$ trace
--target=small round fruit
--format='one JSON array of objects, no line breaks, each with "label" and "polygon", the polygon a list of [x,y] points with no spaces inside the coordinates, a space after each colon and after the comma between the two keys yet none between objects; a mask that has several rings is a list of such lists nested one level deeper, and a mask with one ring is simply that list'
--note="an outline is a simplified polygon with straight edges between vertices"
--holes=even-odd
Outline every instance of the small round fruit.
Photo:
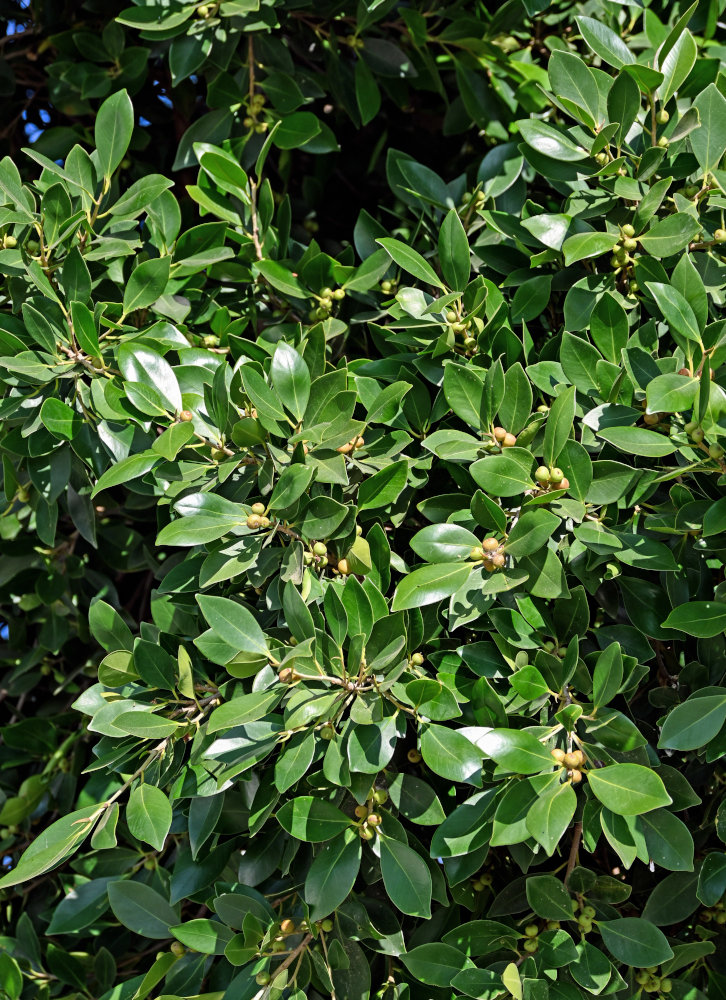
[{"label": "small round fruit", "polygon": [[656,115],[656,122],[659,124],[665,124],[670,120],[670,115],[667,110],[661,109]]},{"label": "small round fruit", "polygon": [[562,763],[564,762],[566,755],[565,751],[560,748],[555,748],[551,750],[551,755],[557,762]]},{"label": "small round fruit", "polygon": [[704,440],[705,434],[704,430],[700,427],[696,427],[691,433],[692,440],[696,443],[700,443]]},{"label": "small round fruit", "polygon": [[338,561],[337,566],[338,572],[343,575],[349,575],[351,571],[349,564],[347,559],[343,558]]},{"label": "small round fruit", "polygon": [[608,155],[604,152],[600,152],[595,155],[596,162],[602,166],[604,166],[608,161]]},{"label": "small round fruit", "polygon": [[335,730],[333,726],[329,724],[325,724],[321,729],[319,735],[323,740],[330,741],[334,738],[335,734]]},{"label": "small round fruit", "polygon": [[473,350],[477,345],[477,339],[474,337],[467,337],[464,341],[464,347],[468,350]]},{"label": "small round fruit", "polygon": [[346,291],[342,288],[338,288],[333,291],[333,298],[337,301],[342,301],[346,296]]},{"label": "small round fruit", "polygon": [[365,818],[368,814],[368,808],[364,805],[359,805],[355,807],[354,812],[357,818],[361,819]]},{"label": "small round fruit", "polygon": [[582,780],[582,772],[578,770],[574,770],[570,772],[570,779],[573,784],[579,784]]},{"label": "small round fruit", "polygon": [[538,925],[534,924],[528,924],[524,929],[524,933],[526,937],[531,938],[537,937],[539,930]]},{"label": "small round fruit", "polygon": [[332,297],[333,293],[333,289],[327,286],[320,290],[320,298],[328,298]]},{"label": "small round fruit", "polygon": [[545,404],[540,404],[537,408],[536,412],[544,414],[548,413],[550,408]]},{"label": "small round fruit", "polygon": [[719,228],[714,233],[714,237],[715,241],[721,243],[726,242],[726,230]]},{"label": "small round fruit", "polygon": [[331,309],[333,302],[332,297],[324,297],[320,299],[319,307],[327,312]]},{"label": "small round fruit", "polygon": [[726,911],[721,910],[716,914],[715,919],[716,923],[720,925],[726,924]]},{"label": "small round fruit", "polygon": [[655,426],[659,423],[659,419],[658,414],[650,414],[646,413],[643,418],[644,423],[648,426]]},{"label": "small round fruit", "polygon": [[262,971],[256,974],[255,979],[257,985],[261,986],[265,986],[269,984],[271,980],[271,976],[269,972],[265,971]]},{"label": "small round fruit", "polygon": [[550,481],[554,484],[559,484],[562,480],[564,478],[564,474],[560,468],[554,467],[550,472]]},{"label": "small round fruit", "polygon": [[208,5],[201,5],[197,8],[197,12],[201,18],[205,18],[209,17],[210,13],[210,9]]},{"label": "small round fruit", "polygon": [[253,529],[257,529],[260,527],[261,519],[259,516],[260,515],[252,514],[247,517],[246,522],[247,527]]},{"label": "small round fruit", "polygon": [[635,228],[630,224],[626,224],[621,227],[621,231],[624,237],[631,238],[635,236]]},{"label": "small round fruit", "polygon": [[724,450],[722,446],[718,444],[713,444],[709,446],[708,451],[710,457],[715,460],[720,460],[724,454]]},{"label": "small round fruit", "polygon": [[386,803],[389,798],[389,794],[387,790],[382,788],[379,788],[374,791],[373,795],[373,799],[378,805],[382,805]]},{"label": "small round fruit", "polygon": [[252,504],[251,510],[253,514],[258,515],[264,515],[266,508],[264,503],[257,502]]},{"label": "small round fruit", "polygon": [[327,918],[322,920],[320,924],[321,930],[327,933],[331,932],[334,927],[333,919]]},{"label": "small round fruit", "polygon": [[670,993],[673,987],[672,980],[666,977],[660,981],[660,991],[663,993]]},{"label": "small round fruit", "polygon": [[547,484],[550,480],[550,472],[548,468],[544,466],[540,466],[535,470],[534,477],[537,482],[541,484]]},{"label": "small round fruit", "polygon": [[453,324],[457,322],[458,318],[458,314],[452,309],[448,309],[445,313],[445,318],[448,323]]},{"label": "small round fruit", "polygon": [[546,925],[546,930],[551,931],[560,930],[560,922],[555,920],[549,920]]},{"label": "small round fruit", "polygon": [[538,941],[535,939],[528,939],[524,941],[523,946],[524,950],[530,953],[535,953],[538,949]]},{"label": "small round fruit", "polygon": [[294,921],[290,919],[285,919],[281,923],[280,928],[281,934],[288,935],[294,933],[296,930],[296,926]]},{"label": "small round fruit", "polygon": [[[698,423],[695,421],[690,421],[685,424],[684,429],[685,432],[690,435],[698,427]],[[680,374],[688,374],[687,369],[681,369]]]},{"label": "small round fruit", "polygon": [[515,667],[521,668],[529,664],[529,656],[526,651],[521,650],[517,653],[514,660]]},{"label": "small round fruit", "polygon": [[472,882],[472,887],[476,892],[480,892],[484,890],[484,885],[481,880],[481,879],[478,878]]},{"label": "small round fruit", "polygon": [[558,483],[558,488],[562,490],[567,490],[570,486],[569,480],[565,477]]},{"label": "small round fruit", "polygon": [[313,551],[314,555],[321,557],[325,556],[327,553],[327,547],[324,542],[319,541],[314,543],[313,547]]},{"label": "small round fruit", "polygon": [[491,558],[492,564],[497,568],[503,568],[506,563],[506,558],[504,554],[500,552],[494,554]]},{"label": "small round fruit", "polygon": [[481,561],[484,557],[484,550],[480,547],[476,547],[471,549],[469,554],[469,558],[474,561]]},{"label": "small round fruit", "polygon": [[620,259],[614,255],[610,259],[610,264],[613,269],[617,269],[621,267],[622,263]]},{"label": "small round fruit", "polygon": [[493,435],[495,439],[499,442],[503,442],[506,437],[508,432],[503,428],[498,426],[493,429]]},{"label": "small round fruit", "polygon": [[581,763],[581,759],[578,753],[574,752],[570,752],[565,754],[563,762],[567,768],[578,768]]},{"label": "small round fruit", "polygon": [[212,447],[210,451],[211,457],[216,461],[222,461],[226,456],[226,451],[222,448]]},{"label": "small round fruit", "polygon": [[517,440],[516,436],[508,432],[501,443],[503,447],[507,447],[507,448],[515,446]]},{"label": "small round fruit", "polygon": [[638,244],[636,240],[631,238],[629,238],[623,241],[623,247],[626,251],[631,252],[636,251]]},{"label": "small round fruit", "polygon": [[375,836],[375,830],[369,826],[362,826],[359,830],[359,835],[361,839],[368,841],[372,840]]},{"label": "small round fruit", "polygon": [[578,927],[582,933],[586,934],[592,931],[592,921],[588,919],[581,915],[578,919]]},{"label": "small round fruit", "polygon": [[179,416],[180,421],[187,423],[193,421],[193,413],[189,410],[182,410]]},{"label": "small round fruit", "polygon": [[414,665],[419,666],[423,665],[424,661],[424,656],[420,652],[416,652],[411,655],[410,661]]},{"label": "small round fruit", "polygon": [[368,821],[369,825],[374,826],[374,827],[380,825],[381,821],[381,816],[376,813],[371,813],[368,817]]},{"label": "small round fruit", "polygon": [[170,950],[174,956],[180,957],[185,954],[186,950],[182,943],[179,941],[173,941],[170,947]]},{"label": "small round fruit", "polygon": [[662,135],[658,140],[657,147],[663,148],[667,148],[670,143],[669,139]]},{"label": "small round fruit", "polygon": [[213,334],[207,334],[202,339],[202,345],[207,348],[213,348],[219,346],[220,340],[218,336]]},{"label": "small round fruit", "polygon": [[555,651],[555,645],[553,641],[549,640],[543,643],[543,647],[544,651],[551,653]]},{"label": "small round fruit", "polygon": [[410,749],[407,754],[407,758],[410,763],[418,763],[423,759],[419,751],[415,749]]},{"label": "small round fruit", "polygon": [[364,437],[360,436],[355,439],[354,446],[356,450],[364,447],[365,443]]},{"label": "small round fruit", "polygon": [[293,672],[292,668],[286,667],[278,673],[278,678],[281,683],[288,684],[292,682],[293,678]]},{"label": "small round fruit", "polygon": [[3,237],[3,247],[7,249],[11,249],[17,246],[17,238],[11,235],[7,235]]},{"label": "small round fruit", "polygon": [[491,552],[496,551],[499,547],[499,543],[494,537],[489,537],[483,540],[482,549],[487,552]]}]

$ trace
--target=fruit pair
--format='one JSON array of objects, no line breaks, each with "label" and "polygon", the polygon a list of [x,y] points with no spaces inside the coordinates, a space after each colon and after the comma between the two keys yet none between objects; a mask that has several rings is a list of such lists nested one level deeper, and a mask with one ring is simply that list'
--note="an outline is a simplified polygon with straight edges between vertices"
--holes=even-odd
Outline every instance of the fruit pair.
[{"label": "fruit pair", "polygon": [[500,426],[493,427],[492,435],[497,443],[503,448],[506,448],[515,446],[517,440],[516,436]]},{"label": "fruit pair", "polygon": [[348,454],[365,446],[365,441],[362,436],[358,436],[336,449],[339,453]]}]

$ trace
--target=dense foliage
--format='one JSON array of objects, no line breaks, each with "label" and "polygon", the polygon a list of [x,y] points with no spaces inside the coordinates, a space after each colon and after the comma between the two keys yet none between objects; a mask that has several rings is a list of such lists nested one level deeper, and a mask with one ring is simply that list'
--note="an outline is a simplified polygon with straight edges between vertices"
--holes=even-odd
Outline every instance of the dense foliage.
[{"label": "dense foliage", "polygon": [[189,998],[574,1000],[592,995],[697,1000],[726,993],[726,813],[722,759],[726,751],[726,321],[720,318],[726,287],[726,104],[718,0],[674,4],[516,0],[484,3],[145,0],[129,7],[33,0],[23,8],[5,1],[0,83],[7,105],[0,170],[0,448],[3,466],[0,581],[3,722],[0,755],[0,995],[4,1000]]}]

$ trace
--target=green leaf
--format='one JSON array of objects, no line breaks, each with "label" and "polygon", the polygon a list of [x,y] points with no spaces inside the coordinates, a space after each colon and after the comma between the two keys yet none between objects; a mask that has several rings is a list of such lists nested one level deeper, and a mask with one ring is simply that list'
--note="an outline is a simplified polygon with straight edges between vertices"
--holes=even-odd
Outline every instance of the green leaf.
[{"label": "green leaf", "polygon": [[692,601],[679,605],[670,612],[663,624],[663,628],[673,628],[699,638],[710,638],[720,634],[726,630],[726,604],[717,603],[708,601]]},{"label": "green leaf", "polygon": [[700,230],[700,222],[688,213],[676,213],[656,223],[645,233],[638,238],[642,247],[647,253],[657,257],[669,257],[684,249]]},{"label": "green leaf", "polygon": [[677,413],[689,410],[693,404],[698,388],[698,380],[689,376],[672,373],[658,376],[648,383],[646,388],[647,410],[650,413],[664,412],[669,413]]},{"label": "green leaf", "polygon": [[310,396],[311,380],[308,368],[302,358],[294,348],[283,342],[279,342],[273,356],[270,371],[271,380],[274,388],[284,406],[295,416],[298,421],[302,419]]},{"label": "green leaf", "polygon": [[550,468],[554,466],[569,436],[573,426],[576,402],[576,387],[571,386],[558,395],[552,403],[545,427],[545,432],[543,448],[543,456],[545,464]]},{"label": "green leaf", "polygon": [[531,733],[521,730],[491,729],[478,740],[478,745],[485,755],[493,759],[501,766],[514,773],[524,774],[534,774],[553,769],[554,762],[549,750]]},{"label": "green leaf", "polygon": [[482,752],[460,733],[442,726],[429,724],[423,730],[421,737],[421,753],[428,767],[439,776],[451,780],[481,786],[481,770]]},{"label": "green leaf", "polygon": [[614,31],[601,21],[590,17],[576,16],[575,20],[584,39],[591,49],[607,63],[617,69],[635,62],[635,58],[632,54],[623,40]]},{"label": "green leaf", "polygon": [[464,527],[453,524],[433,524],[427,526],[415,534],[411,541],[411,548],[423,559],[432,563],[441,563],[452,562],[457,559],[467,559],[472,548],[479,546],[478,537]]},{"label": "green leaf", "polygon": [[634,917],[627,917],[606,921],[599,921],[598,926],[605,945],[616,960],[634,968],[644,968],[661,964],[673,957],[673,952],[661,930],[645,919]]},{"label": "green leaf", "polygon": [[108,887],[108,896],[112,911],[122,925],[136,934],[156,940],[168,939],[172,936],[170,926],[178,924],[179,918],[177,913],[161,895],[150,886],[139,882],[124,880],[110,883]]},{"label": "green leaf", "polygon": [[564,783],[549,791],[540,795],[534,805],[527,814],[525,822],[529,833],[544,849],[548,856],[552,855],[573,818],[577,804],[577,797],[574,790],[570,784]]},{"label": "green leaf", "polygon": [[668,324],[674,331],[687,339],[700,344],[702,340],[698,322],[691,306],[685,297],[675,288],[668,284],[656,282],[646,282],[646,286],[649,290]]},{"label": "green leaf", "polygon": [[304,898],[311,909],[311,919],[317,920],[323,919],[344,902],[351,890],[359,872],[361,857],[361,840],[356,831],[345,830],[323,847],[314,859],[307,876],[303,891]]},{"label": "green leaf", "polygon": [[697,694],[670,711],[662,727],[658,747],[676,750],[694,750],[703,747],[718,734],[726,721],[726,695],[701,695]]},{"label": "green leaf", "polygon": [[277,812],[276,817],[281,826],[297,840],[316,843],[329,840],[336,836],[353,822],[331,803],[313,796],[300,796],[286,802]]},{"label": "green leaf", "polygon": [[572,911],[571,898],[563,883],[552,875],[529,876],[526,885],[527,901],[534,912],[543,919],[561,921],[572,919]]},{"label": "green leaf", "polygon": [[527,489],[531,489],[534,484],[530,474],[534,458],[530,452],[520,447],[506,448],[500,455],[493,455],[475,462],[470,468],[470,472],[476,483],[490,495],[502,497],[511,497],[522,493]]},{"label": "green leaf", "polygon": [[375,241],[382,246],[397,265],[410,274],[427,284],[442,288],[446,287],[442,283],[429,263],[417,252],[401,241],[391,238],[380,238]]},{"label": "green leaf", "polygon": [[701,127],[691,134],[690,141],[692,150],[703,172],[711,171],[717,167],[726,149],[726,100],[713,82],[706,87],[693,101],[693,107],[699,112]]},{"label": "green leaf", "polygon": [[670,804],[672,800],[666,791],[662,781],[655,771],[642,765],[625,763],[611,765],[598,769],[591,769],[588,774],[588,783],[595,796],[610,810],[618,815],[627,816],[639,815]]},{"label": "green leaf", "polygon": [[401,580],[396,589],[392,606],[393,611],[405,610],[439,602],[455,593],[465,582],[472,571],[472,565],[455,561],[454,563],[440,563],[418,567]]},{"label": "green leaf", "polygon": [[624,671],[623,666],[622,651],[618,642],[613,642],[598,656],[593,675],[593,701],[596,706],[605,706],[616,696],[622,684]]},{"label": "green leaf", "polygon": [[444,280],[452,290],[462,291],[468,282],[470,273],[470,256],[468,239],[456,209],[451,209],[444,218],[439,231],[438,248],[441,269]]},{"label": "green leaf", "polygon": [[116,610],[102,600],[97,600],[90,607],[88,613],[88,622],[90,630],[95,639],[109,652],[120,650],[132,650],[134,643],[133,637],[128,627]]},{"label": "green leaf", "polygon": [[293,298],[306,298],[309,294],[301,284],[296,275],[276,261],[268,260],[261,260],[254,264],[256,268],[268,282],[271,286],[284,295]]},{"label": "green leaf", "polygon": [[170,928],[171,932],[175,938],[187,947],[196,952],[207,955],[224,955],[226,947],[234,936],[234,931],[221,922],[204,918],[196,918]]},{"label": "green leaf", "polygon": [[425,861],[410,847],[391,838],[383,836],[380,841],[380,853],[381,871],[385,888],[390,900],[401,912],[426,919],[431,918],[431,902],[432,888],[431,875]]},{"label": "green leaf", "polygon": [[206,620],[215,634],[227,644],[240,652],[254,653],[267,657],[269,653],[266,638],[259,624],[251,612],[241,605],[229,599],[213,596],[197,595],[197,601]]},{"label": "green leaf", "polygon": [[132,103],[126,90],[119,90],[103,102],[96,115],[94,131],[98,160],[102,175],[106,178],[110,178],[123,159],[129,146],[134,126],[134,112]]},{"label": "green leaf", "polygon": [[124,290],[123,301],[124,316],[137,310],[147,308],[163,295],[169,280],[171,257],[166,256],[147,260],[137,265],[127,283]]},{"label": "green leaf", "polygon": [[600,256],[606,253],[611,253],[615,240],[611,233],[585,232],[575,234],[567,238],[564,242],[562,248],[565,258],[565,264],[568,266],[578,261]]},{"label": "green leaf", "polygon": [[157,851],[162,851],[172,822],[172,809],[168,798],[161,789],[153,785],[143,783],[132,790],[125,811],[125,819],[132,836],[150,845]]},{"label": "green leaf", "polygon": [[527,144],[544,156],[567,162],[572,162],[584,159],[587,155],[587,151],[564,133],[560,132],[545,122],[535,119],[525,119],[517,123],[520,133]]},{"label": "green leaf", "polygon": [[206,729],[208,734],[253,722],[266,716],[273,710],[282,698],[283,693],[279,688],[266,691],[259,691],[237,697],[214,710],[209,718]]},{"label": "green leaf", "polygon": [[676,446],[668,437],[653,431],[638,427],[619,427],[615,426],[599,430],[597,435],[618,449],[628,454],[654,458],[670,455],[676,450]]},{"label": "green leaf", "polygon": [[474,968],[474,963],[459,950],[449,945],[438,943],[427,943],[420,945],[401,955],[401,960],[413,977],[426,985],[450,988],[452,978],[464,969]]}]

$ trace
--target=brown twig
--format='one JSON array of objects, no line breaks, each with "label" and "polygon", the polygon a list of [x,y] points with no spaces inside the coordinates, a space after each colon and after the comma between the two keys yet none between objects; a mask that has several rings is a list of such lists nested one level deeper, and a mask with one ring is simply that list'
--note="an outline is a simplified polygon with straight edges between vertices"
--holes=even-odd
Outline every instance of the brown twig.
[{"label": "brown twig", "polygon": [[564,881],[566,887],[576,864],[582,835],[582,822],[576,822],[573,829],[573,837],[569,856]]}]

